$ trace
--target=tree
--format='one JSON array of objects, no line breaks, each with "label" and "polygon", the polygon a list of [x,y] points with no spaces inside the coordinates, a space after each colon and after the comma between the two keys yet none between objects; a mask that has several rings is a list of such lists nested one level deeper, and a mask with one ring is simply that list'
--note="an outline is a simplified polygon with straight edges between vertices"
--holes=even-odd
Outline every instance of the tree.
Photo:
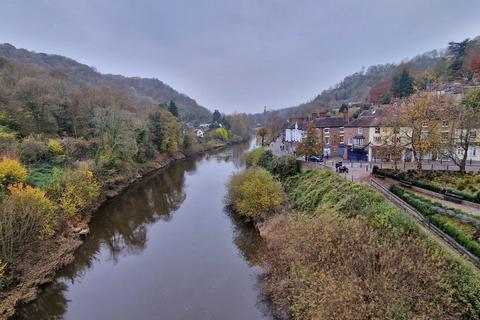
[{"label": "tree", "polygon": [[390,115],[384,124],[385,128],[383,130],[381,135],[382,145],[380,149],[380,155],[382,158],[389,159],[393,162],[394,170],[397,171],[398,169],[398,163],[401,161],[403,153],[405,149],[405,142],[402,138],[401,131],[402,126],[400,110],[397,108],[390,107],[388,111]]},{"label": "tree", "polygon": [[230,132],[234,135],[240,138],[241,140],[246,141],[251,138],[251,128],[250,123],[248,117],[245,113],[236,113],[228,117],[228,122],[230,125]]},{"label": "tree", "polygon": [[418,170],[422,171],[422,161],[425,156],[429,155],[433,156],[440,141],[439,127],[441,120],[439,112],[447,101],[444,96],[438,96],[424,93],[412,98],[406,102],[401,115],[401,133],[406,143],[405,146],[411,150]]},{"label": "tree", "polygon": [[95,127],[98,137],[98,144],[95,157],[95,164],[106,172],[113,170],[127,172],[130,170],[133,163],[133,159],[138,150],[134,131],[130,117],[130,114],[124,111],[117,110],[113,107],[95,109]]},{"label": "tree", "polygon": [[380,103],[383,104],[388,104],[390,103],[392,87],[392,81],[386,80],[388,81],[383,81],[378,83],[370,89],[369,100],[370,102],[376,104]]},{"label": "tree", "polygon": [[463,72],[463,68],[465,53],[470,40],[468,38],[460,42],[449,42],[448,51],[452,58],[453,59],[449,67],[449,72],[451,77],[456,78],[462,76]]},{"label": "tree", "polygon": [[174,101],[171,100],[169,104],[168,111],[169,109],[169,112],[177,118],[179,118],[179,114],[178,109]]},{"label": "tree", "polygon": [[393,77],[393,82],[392,87],[393,95],[396,97],[403,97],[411,95],[414,91],[413,84],[413,79],[406,68],[404,67],[401,72]]},{"label": "tree", "polygon": [[310,123],[307,128],[306,135],[304,139],[297,145],[296,151],[298,155],[302,155],[307,157],[322,154],[323,148],[321,142],[320,142],[316,132],[316,129],[313,123]]},{"label": "tree", "polygon": [[269,136],[272,140],[279,136],[281,134],[283,125],[283,121],[282,120],[278,114],[278,112],[274,111],[275,112],[270,112],[269,117],[267,123],[267,127]]},{"label": "tree", "polygon": [[216,123],[220,123],[221,121],[221,115],[220,113],[216,108],[213,113],[213,122]]},{"label": "tree", "polygon": [[161,152],[175,152],[179,150],[182,144],[181,129],[181,124],[171,114],[160,109],[149,114],[147,122],[147,127],[151,137],[151,141],[155,147],[156,151]]},{"label": "tree", "polygon": [[339,112],[342,113],[347,113],[348,111],[348,105],[346,103],[342,103],[341,107],[339,108]]},{"label": "tree", "polygon": [[256,132],[256,136],[261,139],[261,146],[264,146],[265,140],[266,135],[267,137],[267,129],[264,127],[259,127]]},{"label": "tree", "polygon": [[469,70],[476,78],[480,80],[480,54],[479,54],[472,58],[469,64]]},{"label": "tree", "polygon": [[469,148],[476,143],[475,139],[480,122],[480,89],[477,88],[465,97],[460,105],[448,105],[445,111],[445,119],[449,120],[450,132],[447,137],[442,137],[442,143],[441,145],[443,153],[456,164],[459,168],[460,173],[464,174],[466,171],[466,166]]}]

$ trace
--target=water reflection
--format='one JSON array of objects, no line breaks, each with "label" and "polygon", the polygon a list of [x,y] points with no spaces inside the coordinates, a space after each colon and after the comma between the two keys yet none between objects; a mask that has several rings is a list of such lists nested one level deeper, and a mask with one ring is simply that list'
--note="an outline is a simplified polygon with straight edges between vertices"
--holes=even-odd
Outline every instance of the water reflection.
[{"label": "water reflection", "polygon": [[19,310],[17,319],[35,319],[130,318],[133,314],[139,318],[161,319],[267,319],[266,313],[260,309],[256,275],[251,266],[258,264],[258,254],[262,245],[257,233],[249,225],[223,212],[224,185],[231,173],[243,167],[242,153],[248,149],[249,145],[239,145],[218,153],[183,161],[145,179],[120,196],[107,202],[96,215],[91,224],[91,235],[77,252],[75,262],[60,271],[55,282],[45,287],[37,300]]}]

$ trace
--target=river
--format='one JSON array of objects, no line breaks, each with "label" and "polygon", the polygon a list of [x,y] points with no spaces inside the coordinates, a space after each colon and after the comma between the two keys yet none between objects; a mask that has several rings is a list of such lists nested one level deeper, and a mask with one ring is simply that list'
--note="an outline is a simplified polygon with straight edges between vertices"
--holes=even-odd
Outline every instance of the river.
[{"label": "river", "polygon": [[164,319],[168,320],[181,319],[221,319],[240,320],[271,319],[266,305],[262,302],[259,286],[259,275],[255,266],[255,253],[262,244],[255,230],[227,213],[224,208],[225,184],[232,173],[243,168],[241,156],[249,145],[238,145],[213,155],[206,155],[178,162],[130,187],[125,193],[105,203],[95,215],[90,225],[91,233],[89,237],[76,253],[75,262],[61,270],[53,283],[45,286],[37,299],[18,310],[17,319]]}]

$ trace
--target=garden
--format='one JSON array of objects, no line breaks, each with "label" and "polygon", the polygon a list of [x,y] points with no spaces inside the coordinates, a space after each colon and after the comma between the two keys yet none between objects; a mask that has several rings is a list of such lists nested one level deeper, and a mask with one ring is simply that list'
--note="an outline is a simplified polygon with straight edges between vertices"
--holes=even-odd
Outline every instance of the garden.
[{"label": "garden", "polygon": [[391,185],[389,190],[416,209],[432,223],[454,239],[461,245],[476,256],[480,258],[480,217],[475,216],[458,209],[448,207],[405,190],[395,185]]},{"label": "garden", "polygon": [[417,172],[415,171],[399,172],[392,169],[381,169],[374,165],[372,172],[372,175],[388,177],[396,180],[408,182],[415,186],[435,192],[444,194],[447,193],[453,194],[461,197],[466,200],[471,202],[480,203],[480,173],[471,173],[461,174],[457,172],[447,171],[427,171]]}]

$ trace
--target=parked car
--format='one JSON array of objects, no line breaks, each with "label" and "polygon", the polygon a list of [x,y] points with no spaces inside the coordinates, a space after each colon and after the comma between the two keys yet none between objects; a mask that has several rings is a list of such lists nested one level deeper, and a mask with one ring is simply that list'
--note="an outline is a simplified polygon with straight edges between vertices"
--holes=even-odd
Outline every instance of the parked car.
[{"label": "parked car", "polygon": [[343,166],[343,162],[341,161],[339,161],[335,163],[335,168],[338,169],[338,168]]},{"label": "parked car", "polygon": [[322,157],[316,156],[311,156],[307,158],[307,161],[314,162],[323,162],[323,155]]},{"label": "parked car", "polygon": [[348,173],[349,171],[347,167],[346,166],[342,166],[338,168],[338,172],[341,173]]}]

